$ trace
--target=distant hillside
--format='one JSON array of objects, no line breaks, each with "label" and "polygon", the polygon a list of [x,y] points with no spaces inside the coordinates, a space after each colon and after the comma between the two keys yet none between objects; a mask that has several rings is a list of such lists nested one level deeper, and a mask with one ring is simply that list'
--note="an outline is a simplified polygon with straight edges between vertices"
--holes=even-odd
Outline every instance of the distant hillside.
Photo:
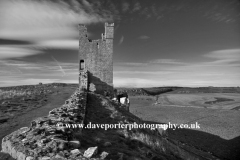
[{"label": "distant hillside", "polygon": [[141,88],[116,88],[118,92],[118,93],[125,92],[130,96],[146,95],[149,95]]},{"label": "distant hillside", "polygon": [[119,93],[122,92],[127,92],[129,96],[133,96],[146,95],[157,95],[168,92],[172,92],[173,91],[182,88],[180,87],[154,87],[150,88],[116,88]]},{"label": "distant hillside", "polygon": [[195,88],[191,88],[183,87],[185,88],[180,88],[175,90],[172,92],[170,93],[240,93],[240,88],[238,87],[203,87]]},{"label": "distant hillside", "polygon": [[59,86],[63,87],[67,86],[72,87],[76,87],[79,85],[77,84],[72,84],[60,83],[56,83],[42,84],[40,83],[36,85],[26,85],[14,86],[4,87],[0,87],[0,90],[8,91],[9,90],[28,90],[35,89],[41,87],[39,88],[46,87],[61,87]]},{"label": "distant hillside", "polygon": [[115,88],[119,91],[117,92],[127,92],[129,96],[149,95],[153,95],[152,96],[161,94],[166,93],[171,93],[175,94],[184,93],[240,93],[240,88],[238,87],[201,87],[197,88],[183,87],[154,87],[150,88]]}]

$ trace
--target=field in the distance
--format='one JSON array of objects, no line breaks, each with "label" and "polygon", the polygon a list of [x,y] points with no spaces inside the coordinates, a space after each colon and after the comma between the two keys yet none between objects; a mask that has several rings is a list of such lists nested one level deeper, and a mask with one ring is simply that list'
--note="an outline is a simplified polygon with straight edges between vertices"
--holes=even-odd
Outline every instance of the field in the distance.
[{"label": "field in the distance", "polygon": [[130,103],[131,101],[130,111],[144,120],[154,123],[171,123],[180,124],[184,123],[191,124],[197,122],[200,124],[200,129],[187,129],[169,130],[169,138],[173,139],[212,153],[217,156],[223,159],[236,159],[240,145],[240,113],[239,109],[240,103],[240,93],[177,93],[175,90],[174,93],[170,93],[160,94],[156,103],[156,96],[130,96]]},{"label": "field in the distance", "polygon": [[197,93],[193,94],[163,94],[158,96],[158,104],[161,105],[167,106],[186,107],[195,107],[202,108],[221,109],[227,109],[238,110],[240,106],[240,94],[236,93],[203,93],[195,94]]}]

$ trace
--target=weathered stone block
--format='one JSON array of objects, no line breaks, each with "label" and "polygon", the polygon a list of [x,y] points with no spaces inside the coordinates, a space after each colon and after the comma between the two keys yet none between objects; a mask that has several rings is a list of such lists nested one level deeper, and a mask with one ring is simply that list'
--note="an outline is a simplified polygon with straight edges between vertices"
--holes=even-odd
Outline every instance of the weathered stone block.
[{"label": "weathered stone block", "polygon": [[84,157],[89,158],[90,158],[94,155],[97,154],[98,149],[97,145],[96,147],[91,147],[87,149],[84,153]]},{"label": "weathered stone block", "polygon": [[29,156],[25,158],[27,159],[25,160],[34,160],[34,157]]},{"label": "weathered stone block", "polygon": [[69,145],[74,148],[79,148],[81,145],[80,141],[69,141]]},{"label": "weathered stone block", "polygon": [[17,152],[15,148],[13,146],[11,149],[11,156],[16,159],[17,157]]},{"label": "weathered stone block", "polygon": [[21,152],[17,152],[17,156],[18,160],[25,160],[26,159],[26,155],[25,154]]},{"label": "weathered stone block", "polygon": [[45,156],[43,157],[41,157],[40,160],[50,160],[52,158]]},{"label": "weathered stone block", "polygon": [[106,151],[103,151],[100,156],[102,158],[100,159],[105,159],[108,155],[110,153],[104,152]]},{"label": "weathered stone block", "polygon": [[71,150],[71,154],[77,155],[81,154],[80,150],[78,149],[73,149],[75,150]]},{"label": "weathered stone block", "polygon": [[90,83],[89,87],[89,91],[94,92],[96,91],[96,86],[92,83]]}]

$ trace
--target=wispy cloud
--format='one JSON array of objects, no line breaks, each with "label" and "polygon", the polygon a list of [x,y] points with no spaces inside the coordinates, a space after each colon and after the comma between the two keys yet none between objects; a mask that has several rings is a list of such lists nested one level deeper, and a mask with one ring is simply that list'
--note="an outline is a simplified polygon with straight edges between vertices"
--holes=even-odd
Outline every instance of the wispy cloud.
[{"label": "wispy cloud", "polygon": [[160,75],[161,74],[162,75],[171,74],[175,73],[172,71],[114,71],[114,75],[118,76],[120,74],[155,74],[156,76],[156,74]]},{"label": "wispy cloud", "polygon": [[62,39],[71,38],[76,36],[78,32],[75,25],[79,23],[87,24],[101,22],[108,20],[104,16],[94,12],[87,13],[84,8],[91,8],[87,1],[82,1],[84,2],[84,6],[79,3],[80,2],[75,1],[81,9],[77,11],[70,9],[69,5],[63,1],[60,3],[56,3],[49,1],[34,1],[26,0],[10,1],[4,0],[0,2],[1,17],[0,18],[0,38],[16,39],[34,41],[48,40],[55,39]]},{"label": "wispy cloud", "polygon": [[[51,72],[59,70],[59,66],[57,65],[56,67],[56,62],[53,58],[54,62],[50,61],[36,62],[31,62],[16,60],[0,60],[0,66],[2,70],[4,66],[8,67],[7,66],[12,68],[15,67],[19,68],[21,70],[26,70],[26,72],[31,73],[36,73],[37,69],[39,71]],[[69,70],[67,71],[77,70],[78,66],[78,64],[76,63],[61,63],[62,69],[64,66],[64,71]],[[57,62],[59,63],[58,60]]]},{"label": "wispy cloud", "polygon": [[9,45],[7,46],[1,45],[0,48],[0,59],[5,59],[14,58],[28,56],[42,53],[41,51],[33,49],[26,48],[22,48],[14,46]]},{"label": "wispy cloud", "polygon": [[[0,86],[11,86],[15,85],[32,84],[36,84],[40,82],[47,83],[58,82],[62,82],[64,83],[72,81],[77,83],[78,75],[78,64],[76,63],[59,63],[56,59],[53,61],[38,62],[34,61],[32,62],[24,61],[24,59],[18,60],[13,60],[3,59],[5,60],[0,60],[0,69],[1,67],[0,74],[1,72],[0,77],[1,82]],[[61,76],[61,80],[59,77],[59,71],[61,71]],[[28,79],[30,83],[29,83],[25,80]],[[63,76],[64,74],[68,76]],[[58,62],[58,64],[56,65],[57,61]]]},{"label": "wispy cloud", "polygon": [[0,70],[2,73],[2,75],[7,74],[11,74],[15,73],[15,75],[17,71],[17,74],[20,73],[22,74],[22,72],[18,67],[18,66],[11,65],[7,63],[4,63],[6,62],[1,60],[0,62],[0,66],[1,70]]},{"label": "wispy cloud", "polygon": [[142,8],[139,14],[145,17],[150,18],[151,17],[151,13],[149,12],[149,8],[147,7],[143,8]]},{"label": "wispy cloud", "polygon": [[216,60],[215,63],[232,62],[240,61],[240,49],[224,49],[226,50],[221,50],[213,51],[209,53],[204,55],[205,57],[214,59]]},{"label": "wispy cloud", "polygon": [[147,63],[154,64],[168,64],[175,65],[173,64],[178,65],[182,65],[186,64],[186,63],[178,61],[179,60],[173,59],[154,59],[156,60],[152,60]]},{"label": "wispy cloud", "polygon": [[135,12],[140,10],[141,8],[141,6],[139,2],[136,2],[133,7],[132,12]]},{"label": "wispy cloud", "polygon": [[52,56],[52,59],[56,62],[59,67],[60,71],[64,74],[61,76],[65,76],[66,74],[59,62]]},{"label": "wispy cloud", "polygon": [[139,35],[138,39],[145,40],[149,39],[151,37],[144,35],[140,36]]},{"label": "wispy cloud", "polygon": [[124,78],[116,77],[115,79],[114,77],[113,83],[114,81],[114,86],[117,87],[134,87],[138,88],[147,87],[152,87],[160,85],[158,83],[158,81],[148,79],[134,78]]},{"label": "wispy cloud", "polygon": [[240,67],[240,49],[236,48],[237,49],[232,49],[218,50],[214,51],[204,54],[200,61],[192,62],[184,62],[180,60],[176,59],[160,59],[148,61],[140,63],[132,63],[130,62],[121,64],[120,62],[115,66],[114,71],[114,85],[119,86],[132,87],[136,86],[138,87],[161,86],[171,85],[188,86],[196,86],[194,87],[203,86],[220,86],[224,87],[229,86],[240,86]]},{"label": "wispy cloud", "polygon": [[123,2],[122,7],[122,12],[124,13],[128,11],[129,9],[130,4],[126,2]]},{"label": "wispy cloud", "polygon": [[154,16],[158,16],[158,12],[156,8],[156,5],[155,4],[150,7],[151,9],[151,11]]},{"label": "wispy cloud", "polygon": [[124,40],[124,36],[122,36],[119,41],[118,45],[121,45],[122,44]]},{"label": "wispy cloud", "polygon": [[133,67],[146,66],[147,64],[148,63],[144,63],[130,62],[117,62],[113,64],[116,66],[128,66]]},{"label": "wispy cloud", "polygon": [[43,41],[36,44],[36,47],[47,49],[46,48],[66,49],[73,49],[78,50],[79,48],[79,41],[75,39],[68,39],[64,40],[53,40]]},{"label": "wispy cloud", "polygon": [[221,22],[229,23],[237,21],[236,20],[236,18],[239,18],[239,15],[237,15],[238,11],[234,11],[233,6],[237,4],[232,3],[232,4],[230,3],[226,4],[228,3],[220,4],[222,3],[215,5],[211,5],[209,9],[210,10],[207,10],[203,16],[214,21]]},{"label": "wispy cloud", "polygon": [[37,70],[40,70],[45,69],[43,68],[47,66],[47,64],[45,65],[32,62],[28,62],[15,60],[1,60],[0,63],[1,69],[4,70],[8,70],[8,68],[3,67],[6,66],[12,69],[14,68],[14,69],[16,68],[20,70],[24,70],[22,71],[28,70],[23,74],[27,73],[34,72]]},{"label": "wispy cloud", "polygon": [[[223,5],[229,8],[237,3],[219,3],[218,5],[214,5],[214,3],[208,3],[207,8],[204,8],[199,5],[193,5],[192,8],[188,6],[188,3],[166,3],[160,6],[156,4],[143,5],[141,1],[137,1],[133,3],[125,1],[119,5],[110,1],[89,1],[85,0],[79,1],[75,0],[67,1],[42,1],[20,0],[0,0],[0,6],[1,13],[0,20],[0,38],[24,40],[37,42],[46,40],[71,39],[75,38],[78,33],[77,28],[74,26],[80,23],[88,24],[115,20],[113,19],[120,20],[121,14],[120,10],[131,13],[138,12],[141,18],[147,18],[154,17],[157,19],[164,17],[173,12],[177,12],[181,10],[185,11],[194,9],[199,11],[203,16],[217,21],[232,22],[236,21],[237,16],[239,19],[240,15],[236,10],[224,9]],[[109,7],[104,6],[105,2]],[[147,39],[145,36],[143,39]]]},{"label": "wispy cloud", "polygon": [[[35,85],[41,82],[42,83],[49,83],[58,82],[61,80],[57,79],[44,79],[38,78],[40,79],[34,78],[25,79],[21,79],[14,77],[13,78],[9,78],[6,80],[1,80],[1,87],[8,86],[26,85]],[[17,84],[16,82],[17,80]]]}]

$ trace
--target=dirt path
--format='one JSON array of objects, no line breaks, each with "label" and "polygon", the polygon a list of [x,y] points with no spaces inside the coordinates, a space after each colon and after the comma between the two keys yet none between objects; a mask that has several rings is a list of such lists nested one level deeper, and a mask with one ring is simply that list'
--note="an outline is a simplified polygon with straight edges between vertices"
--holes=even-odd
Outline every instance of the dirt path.
[{"label": "dirt path", "polygon": [[[40,117],[47,116],[49,111],[55,108],[59,107],[64,104],[65,100],[69,98],[75,90],[75,88],[65,87],[59,87],[59,92],[48,95],[48,100],[47,104],[43,106],[29,111],[25,113],[15,117],[11,119],[7,122],[5,123],[0,125],[0,142],[1,142],[3,137],[7,135],[20,128],[25,127],[30,125],[30,122],[36,118]],[[0,146],[0,151],[1,149],[1,144]]]}]

